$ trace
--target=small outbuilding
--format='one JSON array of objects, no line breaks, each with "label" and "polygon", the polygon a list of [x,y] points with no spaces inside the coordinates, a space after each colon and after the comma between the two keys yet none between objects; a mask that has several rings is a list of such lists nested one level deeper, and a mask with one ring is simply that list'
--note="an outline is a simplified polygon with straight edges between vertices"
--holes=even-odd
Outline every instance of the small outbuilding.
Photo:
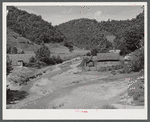
[{"label": "small outbuilding", "polygon": [[23,66],[23,60],[18,60],[18,66]]},{"label": "small outbuilding", "polygon": [[23,66],[23,63],[28,63],[31,57],[36,55],[34,54],[7,54],[12,62],[12,66]]},{"label": "small outbuilding", "polygon": [[96,66],[100,67],[104,67],[111,66],[120,65],[121,64],[120,60],[120,56],[119,53],[98,53],[97,56],[97,61],[95,62]]}]

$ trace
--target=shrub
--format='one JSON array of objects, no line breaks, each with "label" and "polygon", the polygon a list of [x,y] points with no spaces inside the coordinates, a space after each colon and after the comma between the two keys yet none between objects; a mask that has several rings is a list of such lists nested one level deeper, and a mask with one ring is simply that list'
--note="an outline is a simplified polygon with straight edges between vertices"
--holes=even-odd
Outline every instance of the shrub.
[{"label": "shrub", "polygon": [[86,56],[91,56],[91,54],[92,53],[88,52],[87,51]]},{"label": "shrub", "polygon": [[31,63],[32,63],[36,62],[36,60],[34,56],[32,56],[29,61]]},{"label": "shrub", "polygon": [[[144,87],[145,89],[144,84],[144,79],[133,79],[137,81],[133,83],[129,86],[128,95],[133,97],[134,102],[139,105],[143,105],[144,103]],[[131,82],[133,82],[132,80]]]},{"label": "shrub", "polygon": [[12,53],[15,54],[17,54],[18,53],[18,49],[15,47],[12,48]]},{"label": "shrub", "polygon": [[116,75],[116,71],[114,70],[110,72],[112,73],[110,74]]},{"label": "shrub", "polygon": [[106,71],[106,67],[101,67],[100,70],[102,72]]},{"label": "shrub", "polygon": [[44,45],[43,44],[41,48],[37,50],[36,54],[35,58],[36,56],[36,59],[47,64],[49,63],[50,52],[48,48],[49,47],[47,47]]},{"label": "shrub", "polygon": [[12,66],[12,62],[9,57],[8,55],[7,58],[7,76],[11,71],[12,70],[13,70]]},{"label": "shrub", "polygon": [[17,100],[21,100],[25,98],[28,94],[28,93],[24,91],[14,90],[7,89],[6,94],[7,104],[11,104],[11,103],[16,101]]},{"label": "shrub", "polygon": [[122,74],[126,73],[124,69],[120,70],[118,70],[119,75],[120,74]]},{"label": "shrub", "polygon": [[112,69],[112,67],[110,65],[108,68],[108,71],[111,71]]},{"label": "shrub", "polygon": [[131,56],[132,58],[133,59],[129,62],[127,63],[129,64],[124,64],[124,66],[123,67],[126,72],[129,73],[132,71],[135,72],[137,72],[143,69],[144,69],[144,48],[141,48],[133,52]]},{"label": "shrub", "polygon": [[55,55],[53,55],[52,54],[51,59],[54,63],[55,65],[57,63],[57,59]]},{"label": "shrub", "polygon": [[92,56],[96,56],[98,52],[98,49],[95,48],[91,50],[91,54]]},{"label": "shrub", "polygon": [[54,65],[56,63],[53,58],[50,57],[49,59],[49,63],[50,65]]},{"label": "shrub", "polygon": [[7,46],[7,53],[10,54],[11,54],[11,48],[8,44]]},{"label": "shrub", "polygon": [[80,67],[82,67],[82,69],[88,60],[89,60],[88,57],[83,57],[83,58],[79,66]]},{"label": "shrub", "polygon": [[57,64],[62,63],[62,60],[59,55],[57,55],[56,60],[56,62]]},{"label": "shrub", "polygon": [[135,51],[133,55],[133,59],[131,63],[131,67],[132,71],[136,71],[135,72],[142,70],[140,69],[144,69],[144,48],[140,49],[139,49]]},{"label": "shrub", "polygon": [[28,67],[33,67],[40,68],[47,65],[47,64],[38,60],[34,61],[36,62],[31,62],[25,65]]}]

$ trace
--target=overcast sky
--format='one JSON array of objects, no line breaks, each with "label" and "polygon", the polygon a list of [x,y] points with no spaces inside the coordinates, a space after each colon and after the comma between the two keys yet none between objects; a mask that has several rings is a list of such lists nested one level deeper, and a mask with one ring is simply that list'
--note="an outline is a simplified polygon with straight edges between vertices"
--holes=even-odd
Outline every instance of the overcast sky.
[{"label": "overcast sky", "polygon": [[37,15],[41,15],[43,19],[47,21],[52,23],[52,25],[55,25],[63,23],[68,21],[71,20],[80,18],[84,18],[95,19],[98,21],[104,21],[109,19],[116,20],[125,20],[133,18],[137,17],[135,16],[142,12],[142,6],[138,6],[134,5],[132,6],[15,6],[18,8],[22,10],[24,10],[30,13],[33,13]]}]

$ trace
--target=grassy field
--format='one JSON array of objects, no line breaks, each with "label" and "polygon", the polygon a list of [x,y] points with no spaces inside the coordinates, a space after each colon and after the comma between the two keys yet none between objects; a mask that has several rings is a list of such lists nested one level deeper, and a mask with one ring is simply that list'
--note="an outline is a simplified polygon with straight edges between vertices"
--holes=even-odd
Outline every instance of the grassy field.
[{"label": "grassy field", "polygon": [[[22,49],[27,55],[30,54],[34,54],[35,50],[36,52],[39,47],[40,49],[40,45],[38,45],[23,37],[16,33],[12,30],[8,28],[7,29],[7,44],[11,47],[17,47],[19,53]],[[74,51],[70,53],[68,48],[62,45],[63,44],[55,43],[51,43],[49,44],[45,44],[49,49],[51,53],[51,56],[54,55],[56,56],[59,55],[63,61],[71,59],[76,57],[85,55],[85,54],[90,51],[88,50],[83,50],[79,48],[74,46]]]},{"label": "grassy field", "polygon": [[68,48],[60,44],[56,43],[54,44],[46,44],[46,46],[50,49],[51,55],[55,55],[55,56],[59,55],[63,61],[71,59],[76,57],[85,55],[86,53],[90,51],[91,50],[83,50],[79,48],[74,46],[74,51],[70,53]]}]

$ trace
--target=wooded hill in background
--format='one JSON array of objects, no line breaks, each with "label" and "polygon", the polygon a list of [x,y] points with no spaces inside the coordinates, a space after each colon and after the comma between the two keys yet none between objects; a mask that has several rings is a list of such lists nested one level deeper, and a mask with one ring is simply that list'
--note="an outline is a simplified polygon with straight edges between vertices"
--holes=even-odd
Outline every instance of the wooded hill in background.
[{"label": "wooded hill in background", "polygon": [[28,12],[21,10],[17,9],[17,8],[12,6],[8,6],[7,8],[8,12],[7,19],[7,26],[15,32],[19,34],[33,42],[37,44],[41,44],[43,40],[44,43],[55,42],[59,42],[57,43],[63,42],[65,38],[63,34],[58,30],[51,25],[51,23],[44,21],[41,16],[38,16],[34,14],[29,14]]},{"label": "wooded hill in background", "polygon": [[[9,11],[7,17],[7,27],[8,27],[14,31],[33,42],[37,44],[41,44],[42,42],[46,43],[50,43],[54,42],[58,43],[62,43],[68,42],[80,48],[89,49],[98,48],[102,48],[103,43],[105,48],[112,48],[112,46],[118,49],[122,49],[122,54],[126,54],[132,52],[137,49],[140,48],[141,40],[145,41],[143,40],[144,35],[144,11],[138,15],[137,16],[137,17],[130,20],[111,20],[99,22],[93,19],[82,18],[69,21],[54,27],[50,23],[43,20],[41,16],[38,16],[34,14],[30,14],[25,11],[20,10],[15,7],[10,6],[7,8]],[[106,38],[107,36],[111,36],[112,35],[116,37],[113,43],[114,44],[110,44]]]},{"label": "wooded hill in background", "polygon": [[[117,49],[120,44],[121,38],[124,38],[125,34],[127,31],[135,33],[139,36],[143,37],[144,35],[144,12],[137,15],[137,17],[130,20],[111,20],[99,22],[95,21],[97,20],[92,20],[85,18],[78,19],[72,20],[68,22],[61,24],[55,27],[57,28],[66,36],[67,40],[73,42],[73,44],[77,46],[78,47],[83,48],[87,47],[86,48],[90,49],[100,43],[100,41],[104,39],[101,38],[102,36],[105,37],[108,35],[112,35],[116,36],[115,43],[114,45]],[[96,37],[96,43],[93,43],[93,38]],[[97,39],[97,35],[99,36]]]},{"label": "wooded hill in background", "polygon": [[[78,19],[72,20],[68,22],[61,24],[57,26],[54,27],[58,28],[66,37],[67,41],[74,43],[72,44],[80,48],[89,49],[90,49],[97,45],[101,41],[108,35],[111,35],[111,33],[105,31],[100,28],[99,23],[95,20],[93,20],[85,18],[80,18],[82,19]],[[96,38],[96,40],[93,40],[93,38]],[[98,37],[100,38],[97,38]]]}]

